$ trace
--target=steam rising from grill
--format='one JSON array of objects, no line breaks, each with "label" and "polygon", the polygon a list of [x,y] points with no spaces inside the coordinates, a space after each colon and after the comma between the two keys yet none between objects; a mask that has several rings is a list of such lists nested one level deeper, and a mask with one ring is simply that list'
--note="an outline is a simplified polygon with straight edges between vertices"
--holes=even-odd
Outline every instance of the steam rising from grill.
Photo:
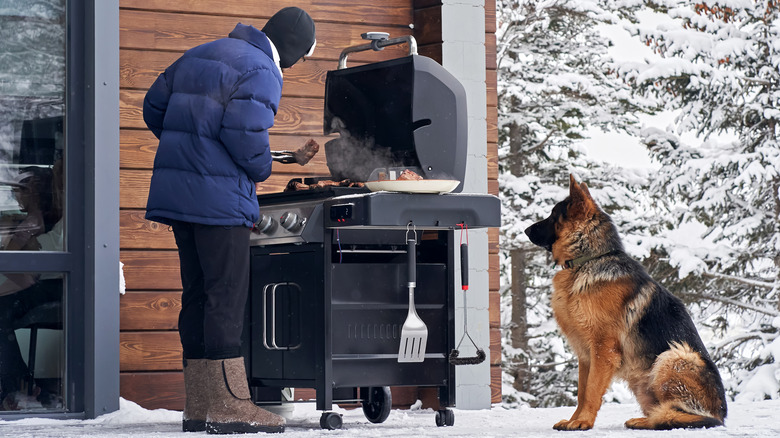
[{"label": "steam rising from grill", "polygon": [[373,137],[365,138],[355,137],[347,130],[341,118],[334,117],[331,124],[332,131],[339,132],[339,137],[326,142],[324,146],[328,166],[332,176],[336,180],[346,179],[363,182],[367,180],[372,171],[379,167],[385,167],[394,160],[390,148],[385,148],[375,144]]}]

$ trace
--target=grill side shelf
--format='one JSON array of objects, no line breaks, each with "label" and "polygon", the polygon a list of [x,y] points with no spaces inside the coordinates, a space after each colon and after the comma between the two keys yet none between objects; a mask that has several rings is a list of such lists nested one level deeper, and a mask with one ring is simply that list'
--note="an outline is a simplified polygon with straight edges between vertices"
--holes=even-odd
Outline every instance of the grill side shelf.
[{"label": "grill side shelf", "polygon": [[494,227],[500,226],[500,201],[496,196],[481,194],[421,194],[386,192],[375,192],[359,196],[345,196],[333,198],[325,201],[324,222],[326,228],[372,227],[383,228],[405,228],[411,221],[417,229],[452,229],[465,222],[469,228]]}]

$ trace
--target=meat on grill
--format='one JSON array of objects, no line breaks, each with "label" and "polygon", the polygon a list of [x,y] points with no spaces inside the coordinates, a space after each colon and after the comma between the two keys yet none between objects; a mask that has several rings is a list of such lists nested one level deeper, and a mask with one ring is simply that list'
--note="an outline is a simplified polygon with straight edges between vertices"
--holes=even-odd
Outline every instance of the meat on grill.
[{"label": "meat on grill", "polygon": [[312,184],[307,184],[295,179],[289,182],[283,191],[294,191],[318,189],[334,186],[343,187],[363,187],[365,183],[352,181],[348,179],[342,180],[341,181],[325,180],[318,181]]},{"label": "meat on grill", "polygon": [[404,169],[397,179],[398,180],[423,180],[424,178],[416,173],[408,169]]},{"label": "meat on grill", "polygon": [[320,146],[314,139],[310,139],[301,147],[293,152],[293,156],[298,164],[302,166],[306,164],[316,155],[320,148]]}]

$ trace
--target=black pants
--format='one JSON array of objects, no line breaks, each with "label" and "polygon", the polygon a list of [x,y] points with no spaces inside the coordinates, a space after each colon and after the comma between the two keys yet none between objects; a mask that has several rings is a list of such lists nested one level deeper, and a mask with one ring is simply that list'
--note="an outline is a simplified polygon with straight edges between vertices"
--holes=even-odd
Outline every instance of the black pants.
[{"label": "black pants", "polygon": [[250,228],[241,226],[235,227],[211,226],[176,221],[172,226],[179,253],[182,284],[182,307],[179,317],[179,331],[185,359],[226,359],[240,356],[242,331],[249,286],[249,242]]}]

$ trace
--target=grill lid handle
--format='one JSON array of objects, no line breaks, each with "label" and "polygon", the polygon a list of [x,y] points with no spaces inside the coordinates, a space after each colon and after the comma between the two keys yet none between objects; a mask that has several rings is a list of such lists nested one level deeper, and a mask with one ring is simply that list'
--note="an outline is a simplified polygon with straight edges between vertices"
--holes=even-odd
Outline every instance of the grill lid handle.
[{"label": "grill lid handle", "polygon": [[347,68],[346,63],[349,54],[369,50],[379,51],[388,46],[408,43],[409,47],[409,55],[418,55],[416,39],[412,35],[407,35],[390,39],[388,33],[382,32],[368,32],[360,35],[365,40],[370,40],[370,43],[361,45],[348,47],[343,50],[340,55],[338,65],[338,69],[343,69]]}]

